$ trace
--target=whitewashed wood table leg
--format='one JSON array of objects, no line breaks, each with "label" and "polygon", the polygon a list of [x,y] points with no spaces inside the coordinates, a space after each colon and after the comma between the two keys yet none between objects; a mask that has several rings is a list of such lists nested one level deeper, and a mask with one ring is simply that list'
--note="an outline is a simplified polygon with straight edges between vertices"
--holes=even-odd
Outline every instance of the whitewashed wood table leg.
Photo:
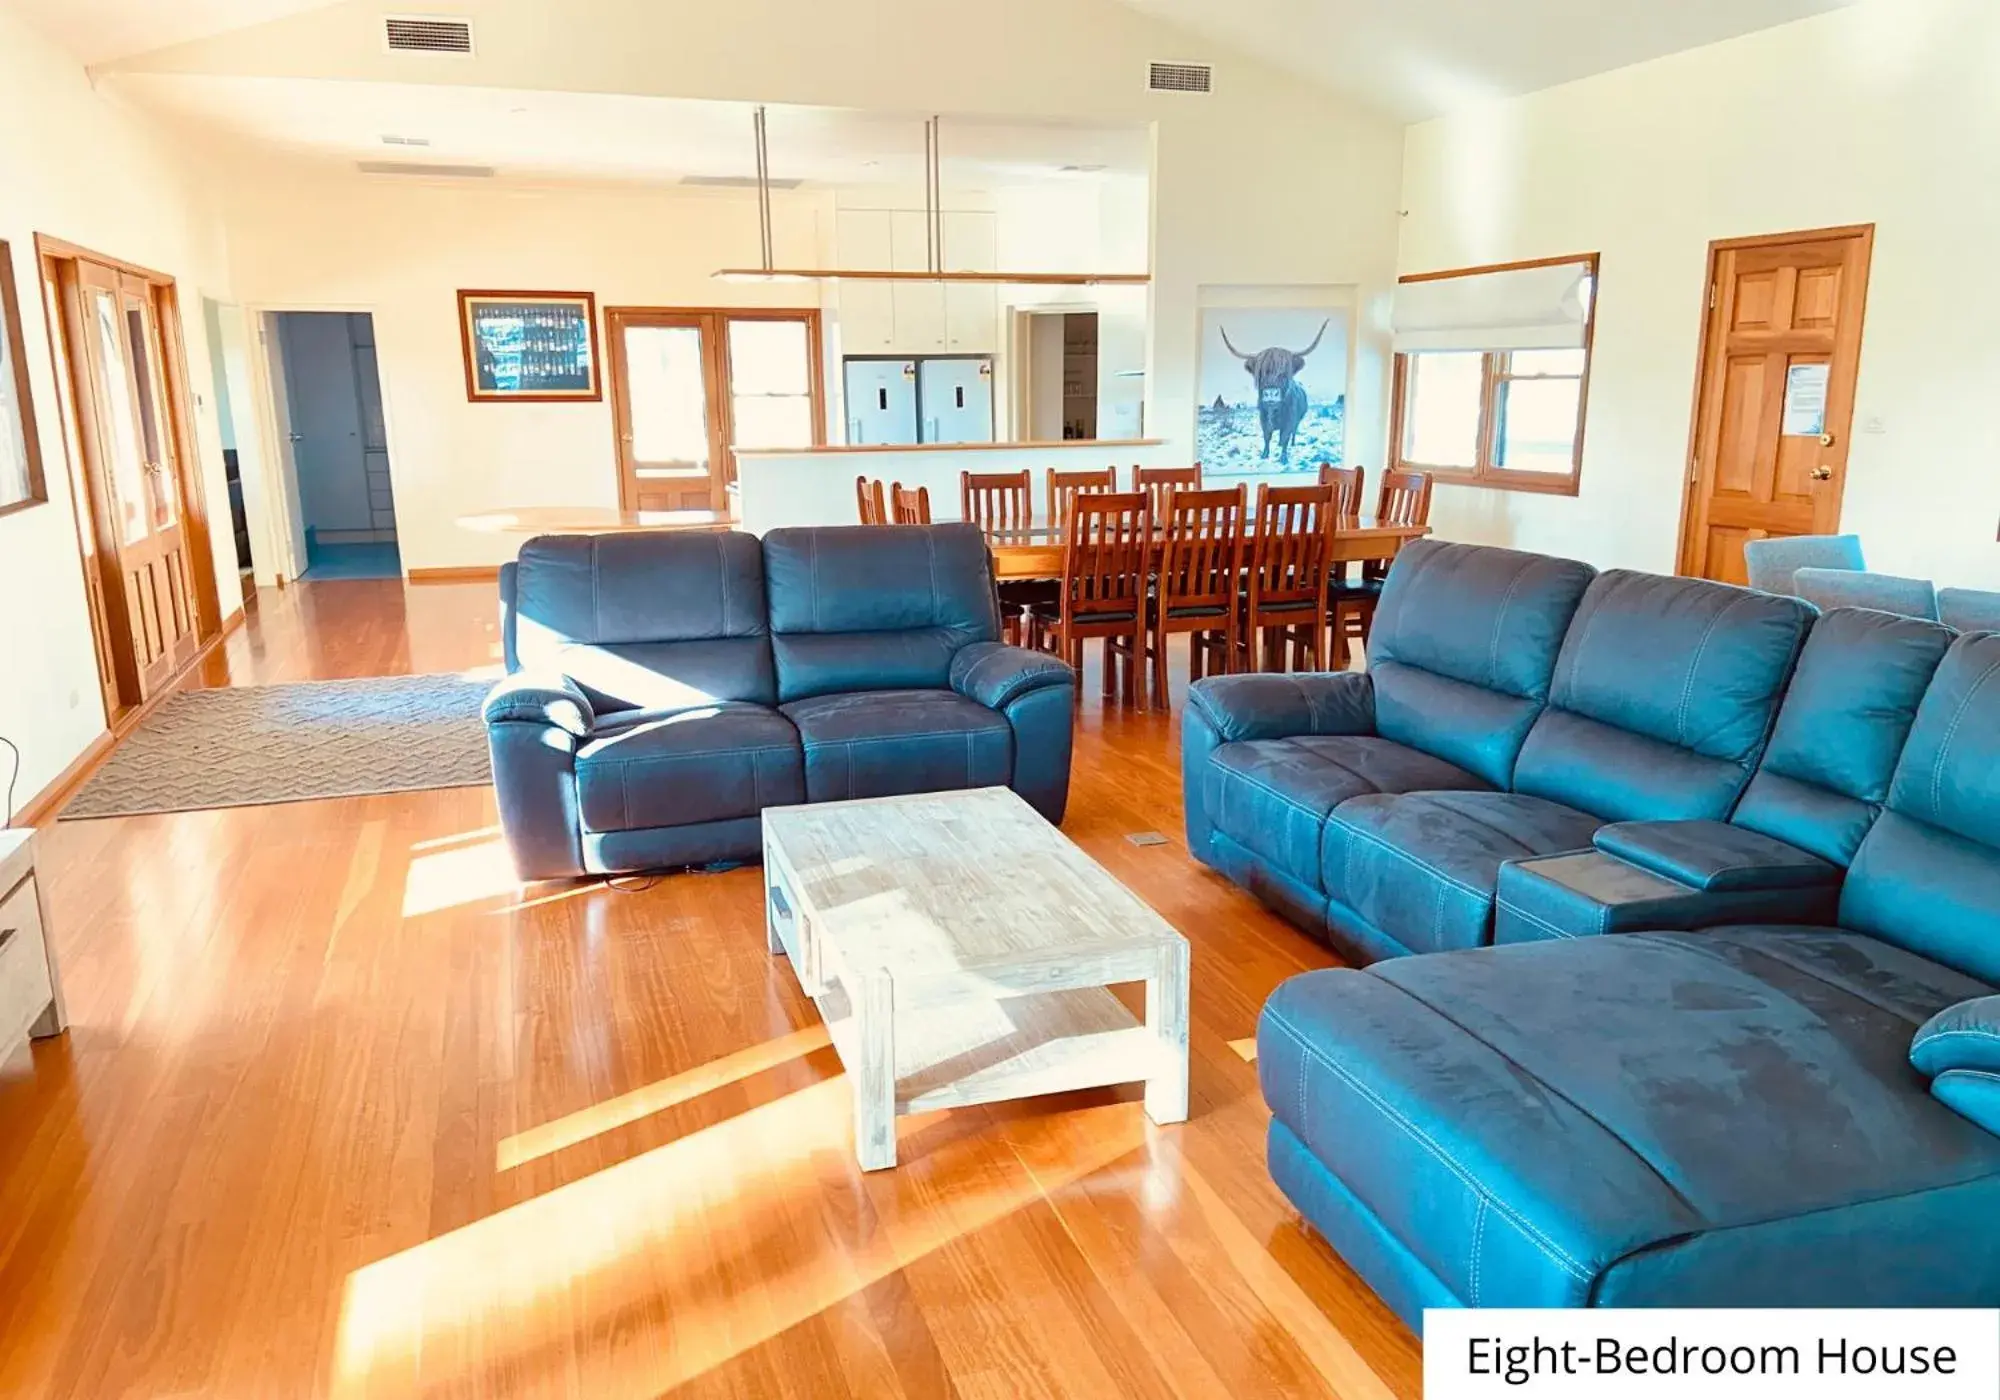
[{"label": "whitewashed wood table leg", "polygon": [[1188,1071],[1190,946],[1184,938],[1167,939],[1160,947],[1157,971],[1146,981],[1146,1025],[1156,1039],[1157,1063],[1145,1087],[1145,1108],[1149,1117],[1159,1125],[1186,1121],[1189,1103]]},{"label": "whitewashed wood table leg", "polygon": [[864,1172],[896,1166],[896,1091],[893,981],[887,970],[876,968],[860,973],[849,982],[856,1032],[857,1062],[847,1067],[854,1087],[854,1116],[857,1157]]}]

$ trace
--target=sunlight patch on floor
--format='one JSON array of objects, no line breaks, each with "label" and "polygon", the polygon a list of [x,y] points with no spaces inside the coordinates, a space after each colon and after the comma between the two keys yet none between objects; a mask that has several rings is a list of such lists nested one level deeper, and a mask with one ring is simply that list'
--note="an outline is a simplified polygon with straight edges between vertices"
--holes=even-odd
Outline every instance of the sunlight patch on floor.
[{"label": "sunlight patch on floor", "polygon": [[406,879],[401,915],[406,920],[473,903],[514,896],[520,887],[504,841],[493,839],[475,844],[434,851],[411,860]]},{"label": "sunlight patch on floor", "polygon": [[826,1025],[818,1024],[737,1052],[502,1140],[498,1147],[496,1169],[504,1171],[613,1130],[828,1046],[830,1041]]},{"label": "sunlight patch on floor", "polygon": [[1254,1063],[1257,1058],[1257,1044],[1254,1036],[1227,1042],[1229,1048],[1245,1061]]},{"label": "sunlight patch on floor", "polygon": [[[1059,1182],[1037,1181],[1001,1143],[998,1128],[956,1139],[859,1183],[826,1160],[831,1152],[852,1168],[851,1086],[843,1076],[806,1088],[358,1270],[345,1281],[330,1388],[334,1397],[400,1396],[504,1374],[517,1383],[545,1369],[550,1380],[570,1376],[592,1397],[654,1397],[753,1349],[950,1242],[1006,1217],[1056,1185],[1072,1183],[1146,1145],[1142,1106],[1126,1102],[1074,1112],[1091,1116],[1087,1147],[1066,1155]],[[876,1222],[859,1239],[828,1232],[824,1200],[829,1191],[866,1191]],[[613,1326],[644,1313],[665,1329],[665,1345],[646,1327]]]}]

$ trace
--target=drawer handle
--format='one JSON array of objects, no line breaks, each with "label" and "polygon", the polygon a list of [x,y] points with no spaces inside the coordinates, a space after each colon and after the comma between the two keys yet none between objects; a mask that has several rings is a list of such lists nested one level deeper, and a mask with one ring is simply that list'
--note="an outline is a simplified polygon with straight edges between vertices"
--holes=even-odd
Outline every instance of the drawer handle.
[{"label": "drawer handle", "polygon": [[[780,917],[788,921],[794,917],[792,910],[781,886],[772,883],[769,887],[769,896]],[[0,939],[0,944],[4,944],[4,939]]]}]

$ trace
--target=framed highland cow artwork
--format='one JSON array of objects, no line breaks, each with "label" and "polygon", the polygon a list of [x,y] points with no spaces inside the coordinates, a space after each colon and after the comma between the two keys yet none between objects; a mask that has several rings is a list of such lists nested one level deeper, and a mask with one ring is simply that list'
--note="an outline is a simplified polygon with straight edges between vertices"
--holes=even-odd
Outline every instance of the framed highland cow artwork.
[{"label": "framed highland cow artwork", "polygon": [[1208,476],[1315,471],[1321,463],[1344,464],[1351,311],[1344,307],[1205,307],[1201,313],[1196,432],[1197,456]]}]

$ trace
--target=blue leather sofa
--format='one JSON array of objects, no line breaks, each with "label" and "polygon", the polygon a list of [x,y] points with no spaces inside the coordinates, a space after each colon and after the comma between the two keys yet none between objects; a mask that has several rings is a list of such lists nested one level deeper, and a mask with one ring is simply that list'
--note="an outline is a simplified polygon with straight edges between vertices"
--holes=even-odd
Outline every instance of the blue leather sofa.
[{"label": "blue leather sofa", "polygon": [[531,539],[501,577],[503,650],[509,672],[484,706],[503,831],[522,878],[561,878],[751,859],[761,853],[761,811],[768,806],[995,785],[1010,786],[1055,823],[1067,802],[1075,675],[1057,659],[1000,644],[989,554],[976,526],[775,529],[761,541],[741,532]]},{"label": "blue leather sofa", "polygon": [[[1412,1327],[1433,1306],[1988,1306],[2000,1302],[2000,793],[2000,634],[1958,638],[1930,677],[1912,724],[1895,702],[1868,716],[1870,679],[1854,674],[1845,706],[1814,654],[1811,697],[1796,728],[1782,719],[1769,763],[1804,764],[1803,740],[1819,738],[1818,774],[1788,794],[1787,833],[1838,857],[1861,809],[1866,812],[1830,924],[1757,923],[1546,940],[1307,974],[1278,988],[1259,1023],[1259,1075],[1273,1114],[1267,1147],[1274,1178],[1310,1221]],[[1883,807],[1840,791],[1867,784],[1886,751],[1897,749]],[[1930,638],[1909,631],[1900,686],[1925,669]]]},{"label": "blue leather sofa", "polygon": [[1597,830],[1611,823],[1726,819],[1754,773],[1776,708],[1814,613],[1806,603],[1708,582],[1615,571],[1510,551],[1427,541],[1406,548],[1392,569],[1378,608],[1368,674],[1220,677],[1194,686],[1183,731],[1184,794],[1189,850],[1359,960],[1481,946],[1492,941],[1496,887],[1507,862],[1588,848]]}]

